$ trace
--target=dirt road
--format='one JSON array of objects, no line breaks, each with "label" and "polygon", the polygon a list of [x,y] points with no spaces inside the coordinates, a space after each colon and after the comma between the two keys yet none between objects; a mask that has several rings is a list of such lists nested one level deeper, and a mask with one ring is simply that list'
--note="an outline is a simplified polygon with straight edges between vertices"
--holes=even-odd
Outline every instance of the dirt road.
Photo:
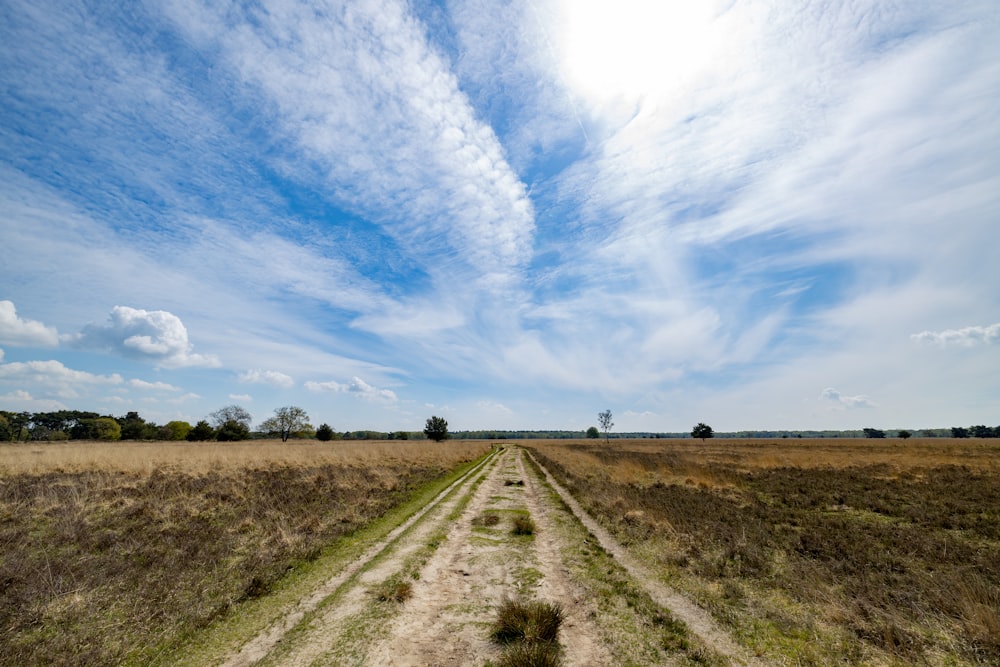
[{"label": "dirt road", "polygon": [[[559,632],[562,665],[673,664],[755,664],[704,612],[648,576],[639,563],[631,562],[623,550],[521,448],[497,448],[491,455],[382,540],[289,610],[279,621],[221,661],[227,667],[251,665],[403,665],[492,665],[502,660],[502,649],[489,641],[489,629],[499,603],[506,598],[543,601],[561,605],[565,618]],[[520,517],[525,534],[516,534],[512,527]]]}]

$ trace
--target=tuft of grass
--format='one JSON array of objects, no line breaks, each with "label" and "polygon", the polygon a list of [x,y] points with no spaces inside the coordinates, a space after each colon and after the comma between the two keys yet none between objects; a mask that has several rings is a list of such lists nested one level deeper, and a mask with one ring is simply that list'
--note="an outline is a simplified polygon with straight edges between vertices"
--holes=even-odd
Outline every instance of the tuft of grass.
[{"label": "tuft of grass", "polygon": [[504,485],[507,486],[524,486],[524,481],[519,479],[519,480],[506,479]]},{"label": "tuft of grass", "polygon": [[497,616],[492,626],[490,636],[493,642],[504,645],[520,642],[529,643],[553,643],[557,641],[558,631],[564,619],[561,605],[539,601],[524,601],[505,598],[497,611]]},{"label": "tuft of grass", "polygon": [[472,525],[478,527],[491,527],[497,525],[500,521],[500,515],[495,512],[486,511],[473,518]]},{"label": "tuft of grass", "polygon": [[513,520],[512,533],[515,535],[533,535],[536,529],[535,525],[531,518],[527,516],[516,516]]},{"label": "tuft of grass", "polygon": [[390,579],[375,587],[372,591],[373,596],[380,602],[386,602],[401,603],[411,598],[413,593],[412,583],[408,581],[402,581],[395,579]]},{"label": "tuft of grass", "polygon": [[561,664],[559,648],[555,643],[519,643],[510,646],[506,649],[497,663],[497,667],[557,667]]}]

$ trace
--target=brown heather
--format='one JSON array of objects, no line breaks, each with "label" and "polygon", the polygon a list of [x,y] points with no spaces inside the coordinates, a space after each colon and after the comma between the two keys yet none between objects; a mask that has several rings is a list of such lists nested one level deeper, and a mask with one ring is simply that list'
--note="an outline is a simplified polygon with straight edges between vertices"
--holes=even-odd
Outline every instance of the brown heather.
[{"label": "brown heather", "polygon": [[286,444],[264,441],[234,444],[95,443],[0,445],[0,652],[0,665],[84,665],[145,664],[158,652],[174,646],[189,633],[237,610],[241,602],[265,594],[286,573],[318,556],[322,549],[398,504],[420,486],[484,452],[489,444],[476,442],[346,442]]},{"label": "brown heather", "polygon": [[536,455],[630,550],[658,570],[666,581],[694,596],[757,652],[780,664],[1000,664],[1000,440],[940,439],[893,440],[718,440],[704,442],[693,440],[529,443]]}]

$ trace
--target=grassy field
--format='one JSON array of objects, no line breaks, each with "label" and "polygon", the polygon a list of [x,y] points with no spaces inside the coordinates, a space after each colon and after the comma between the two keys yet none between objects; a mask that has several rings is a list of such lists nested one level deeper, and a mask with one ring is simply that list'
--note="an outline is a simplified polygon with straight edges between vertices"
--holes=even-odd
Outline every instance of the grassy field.
[{"label": "grassy field", "polygon": [[1000,441],[935,439],[887,440],[718,440],[556,441],[526,444],[587,508],[667,583],[690,594],[705,606],[743,642],[777,664],[1000,665]]},{"label": "grassy field", "polygon": [[194,631],[238,611],[241,604],[264,595],[290,573],[317,558],[327,548],[457,467],[482,455],[490,446],[484,442],[374,442],[288,443],[257,441],[250,443],[91,443],[0,445],[0,647],[0,665],[80,665],[145,664],[177,645]]}]

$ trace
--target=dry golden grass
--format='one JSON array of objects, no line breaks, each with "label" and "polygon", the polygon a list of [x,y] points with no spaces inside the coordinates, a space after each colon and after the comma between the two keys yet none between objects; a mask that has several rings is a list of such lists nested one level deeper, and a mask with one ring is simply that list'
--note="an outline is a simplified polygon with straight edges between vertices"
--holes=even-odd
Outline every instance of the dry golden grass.
[{"label": "dry golden grass", "polygon": [[416,494],[460,464],[474,460],[490,448],[485,442],[346,442],[282,444],[274,440],[232,444],[92,443],[7,445],[0,448],[0,644],[0,665],[102,665],[147,664],[162,651],[167,652],[189,633],[239,611],[239,605],[265,594],[286,576],[320,555],[322,551]]},{"label": "dry golden grass", "polygon": [[284,443],[276,439],[228,443],[208,442],[83,442],[0,444],[0,476],[19,473],[38,474],[53,472],[80,472],[93,470],[147,473],[160,469],[196,474],[245,468],[249,465],[260,466],[342,465],[367,467],[371,465],[403,462],[418,465],[444,465],[450,467],[457,460],[477,457],[490,447],[487,442],[452,440],[439,443],[428,440],[398,441],[292,441]]},{"label": "dry golden grass", "polygon": [[666,579],[700,600],[756,651],[779,664],[905,664],[956,665],[1000,664],[1000,440],[950,439],[873,440],[738,440],[699,440],[552,441],[528,444],[545,464],[624,544]]}]

